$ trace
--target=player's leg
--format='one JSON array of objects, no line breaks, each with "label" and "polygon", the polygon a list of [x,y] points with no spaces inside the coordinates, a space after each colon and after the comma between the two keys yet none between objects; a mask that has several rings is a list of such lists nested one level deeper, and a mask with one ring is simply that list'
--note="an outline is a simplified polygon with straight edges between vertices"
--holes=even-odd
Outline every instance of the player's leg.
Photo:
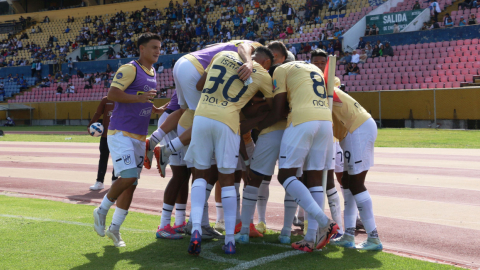
[{"label": "player's leg", "polygon": [[192,140],[186,152],[184,160],[192,164],[195,168],[193,176],[194,178],[191,190],[191,211],[190,220],[192,224],[190,244],[189,243],[188,254],[197,255],[201,252],[202,228],[202,218],[206,201],[207,187],[208,183],[207,182],[208,170],[211,166],[211,161],[214,151],[214,138],[212,120],[205,117],[198,116],[194,118],[192,134]]},{"label": "player's leg", "polygon": [[353,146],[350,160],[347,160],[349,173],[349,188],[356,202],[359,213],[368,236],[367,240],[356,246],[357,249],[368,250],[382,250],[383,248],[381,241],[379,240],[373,210],[373,206],[371,197],[365,186],[365,179],[369,169],[374,165],[374,145],[377,135],[377,128],[376,124],[372,118],[370,118],[352,133]]},{"label": "player's leg", "polygon": [[327,179],[326,193],[330,211],[331,213],[332,219],[336,222],[339,227],[338,233],[333,237],[337,238],[344,234],[341,210],[340,198],[335,186],[334,174],[335,168],[337,165],[336,159],[337,157],[337,147],[336,143],[331,144],[332,149],[330,153],[330,157],[327,167],[328,168]]},{"label": "player's leg", "polygon": [[[125,242],[122,239],[120,233],[120,228],[128,213],[128,210],[132,201],[134,192],[143,167],[144,157],[145,142],[140,141],[129,137],[123,137],[127,139],[124,144],[128,139],[133,147],[133,157],[131,158],[134,163],[135,168],[137,177],[135,182],[123,190],[118,196],[117,206],[112,218],[112,223],[108,230],[105,233],[109,238],[113,240],[115,247],[121,247],[125,246]],[[116,198],[115,194],[110,194],[110,191],[107,195],[107,199]],[[114,187],[117,189],[116,185],[118,181],[112,186],[111,191]],[[128,163],[124,158],[124,164]]]},{"label": "player's leg", "polygon": [[186,207],[188,199],[189,185],[188,180],[188,176],[187,179],[182,186],[178,194],[177,199],[175,203],[175,221],[173,229],[178,233],[184,233],[184,229],[186,224]]},{"label": "player's leg", "polygon": [[104,188],[104,178],[106,173],[108,162],[109,156],[109,152],[110,154],[108,147],[107,138],[105,137],[101,137],[100,139],[100,143],[99,147],[100,155],[98,167],[97,177],[96,182],[94,185],[90,186],[90,190],[100,190]]},{"label": "player's leg", "polygon": [[221,200],[221,188],[219,183],[217,182],[215,186],[215,191],[216,211],[216,220],[215,229],[220,232],[224,232],[225,230],[224,214],[223,207]]},{"label": "player's leg", "polygon": [[202,218],[201,227],[202,225],[202,239],[214,239],[212,238],[220,239],[224,239],[224,235],[216,230],[210,225],[209,218],[209,205],[208,201],[212,190],[213,190],[215,185],[218,181],[218,170],[215,162],[211,162],[211,168],[206,171],[204,176],[207,181],[206,196]]},{"label": "player's leg", "polygon": [[[314,219],[320,228],[317,234],[317,249],[323,248],[328,242],[330,237],[336,232],[338,225],[327,217],[322,210],[312,194],[321,192],[320,188],[310,189],[310,190],[297,179],[296,174],[298,168],[303,167],[305,172],[307,172],[307,180],[312,187],[321,187],[321,172],[325,166],[325,160],[327,152],[331,151],[331,147],[327,147],[333,140],[333,136],[330,121],[311,121],[295,126],[291,125],[286,129],[282,139],[282,144],[280,150],[279,172],[278,179],[290,196],[292,196],[298,203],[308,214],[309,222]],[[316,247],[309,241],[300,241],[291,245],[296,249],[307,251],[312,251]]]},{"label": "player's leg", "polygon": [[135,162],[135,158],[134,145],[131,138],[125,136],[121,133],[116,133],[118,134],[108,136],[109,146],[115,170],[118,176],[120,176],[117,181],[113,184],[108,192],[104,197],[100,206],[94,210],[94,221],[95,225],[94,228],[98,235],[102,237],[105,236],[105,222],[106,216],[110,208],[122,193],[136,182],[138,177],[137,165]]},{"label": "player's leg", "polygon": [[[165,189],[160,224],[156,233],[156,238],[173,239],[181,239],[183,238],[175,229],[171,227],[171,217],[173,209],[181,191],[182,187],[186,185],[188,189],[188,181],[190,173],[186,166],[171,166],[173,176],[170,180]],[[176,211],[183,209],[184,212],[187,204],[183,204],[182,206],[177,207]],[[188,198],[188,192],[187,195]]]}]

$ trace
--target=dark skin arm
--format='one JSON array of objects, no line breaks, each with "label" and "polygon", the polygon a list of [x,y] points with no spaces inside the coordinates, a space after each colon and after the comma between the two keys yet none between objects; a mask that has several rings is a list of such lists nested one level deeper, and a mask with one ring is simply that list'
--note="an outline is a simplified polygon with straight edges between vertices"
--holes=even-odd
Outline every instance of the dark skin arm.
[{"label": "dark skin arm", "polygon": [[202,91],[206,81],[207,76],[207,72],[204,72],[204,73],[199,80],[196,85],[196,89],[199,91]]},{"label": "dark skin arm", "polygon": [[265,119],[261,121],[258,125],[258,129],[261,130],[266,128],[274,124],[288,115],[287,104],[287,94],[286,92],[284,93],[280,93],[276,95],[275,96],[273,100],[273,108],[265,118]]}]

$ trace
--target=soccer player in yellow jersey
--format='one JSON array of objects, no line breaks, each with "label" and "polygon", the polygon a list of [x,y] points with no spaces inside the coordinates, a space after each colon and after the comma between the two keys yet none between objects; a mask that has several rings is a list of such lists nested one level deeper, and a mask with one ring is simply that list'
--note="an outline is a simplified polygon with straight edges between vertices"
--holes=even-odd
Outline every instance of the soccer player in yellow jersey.
[{"label": "soccer player in yellow jersey", "polygon": [[[285,105],[288,100],[290,111],[287,120],[287,127],[283,135],[280,148],[278,181],[282,184],[286,191],[308,214],[309,228],[304,240],[292,244],[293,248],[304,251],[311,252],[316,248],[321,249],[328,243],[331,236],[337,232],[339,226],[327,217],[321,209],[320,205],[323,201],[322,178],[322,171],[331,165],[325,161],[332,161],[328,157],[332,148],[327,146],[329,142],[333,141],[332,126],[332,116],[329,109],[325,85],[322,71],[314,65],[303,62],[291,62],[277,67],[273,75],[274,85],[274,108],[269,116],[259,124],[259,128],[269,126],[286,114],[287,109]],[[307,187],[297,179],[296,175],[302,168]]]},{"label": "soccer player in yellow jersey", "polygon": [[188,252],[192,254],[199,254],[201,247],[201,221],[204,209],[207,182],[205,178],[211,166],[211,160],[214,155],[219,172],[218,177],[219,182],[222,187],[222,201],[224,212],[226,237],[223,249],[226,254],[235,254],[235,248],[234,232],[236,213],[236,193],[234,185],[234,172],[238,162],[240,142],[240,111],[251,98],[255,95],[257,91],[261,91],[270,101],[273,96],[271,78],[267,71],[273,61],[273,54],[267,47],[258,47],[252,57],[253,61],[253,71],[251,75],[253,82],[247,86],[239,78],[237,71],[243,64],[238,54],[233,52],[223,52],[216,54],[206,70],[207,74],[201,97],[196,109],[192,130],[192,138],[184,159],[194,165],[195,171],[195,178],[191,191],[191,206],[192,234]]}]

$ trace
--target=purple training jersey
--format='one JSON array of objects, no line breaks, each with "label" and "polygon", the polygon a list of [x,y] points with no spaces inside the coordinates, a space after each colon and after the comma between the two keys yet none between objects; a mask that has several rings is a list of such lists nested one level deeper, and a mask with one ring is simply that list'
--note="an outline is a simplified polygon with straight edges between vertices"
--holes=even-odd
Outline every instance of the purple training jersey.
[{"label": "purple training jersey", "polygon": [[179,109],[180,109],[180,105],[178,103],[178,99],[177,95],[176,90],[175,90],[171,98],[169,105],[167,107],[168,110],[175,111]]},{"label": "purple training jersey", "polygon": [[[115,108],[112,113],[110,121],[109,130],[114,130],[123,131],[144,136],[148,135],[148,127],[152,111],[153,104],[148,102],[144,103],[123,103],[115,102]],[[136,60],[129,63],[135,67],[136,72],[134,81],[126,88],[124,92],[131,95],[141,95],[152,89],[156,89],[157,83],[155,70],[152,76],[147,74],[140,64]],[[121,80],[122,73],[117,73],[116,78]]]}]

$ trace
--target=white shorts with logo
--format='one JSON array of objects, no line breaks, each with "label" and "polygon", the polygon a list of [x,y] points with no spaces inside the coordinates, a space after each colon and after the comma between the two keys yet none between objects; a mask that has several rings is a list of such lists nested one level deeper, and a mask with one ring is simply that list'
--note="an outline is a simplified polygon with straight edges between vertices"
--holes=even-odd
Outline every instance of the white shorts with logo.
[{"label": "white shorts with logo", "polygon": [[[246,146],[246,151],[249,158],[250,161],[254,152],[255,147],[255,143],[252,141],[244,146]],[[236,169],[236,171],[242,170],[240,171],[246,171],[246,166],[244,161],[242,155],[239,155],[238,161]]]},{"label": "white shorts with logo", "polygon": [[235,134],[230,127],[223,123],[203,116],[195,116],[193,125],[191,141],[185,156],[185,161],[193,164],[196,169],[205,170],[211,167],[211,161],[214,156],[215,158],[219,172],[226,174],[234,173],[235,169],[237,166],[239,154],[240,138],[239,134]]},{"label": "white shorts with logo", "polygon": [[[187,166],[187,168],[191,168],[194,167],[194,164],[190,162],[184,160],[184,156],[185,157],[189,147],[189,145],[186,145],[185,147],[176,153],[177,155],[175,158],[173,166]],[[180,125],[177,125],[178,136],[182,135],[186,130],[185,128]],[[215,157],[212,157],[211,161],[211,165],[216,165],[216,162]],[[192,132],[192,136],[193,138],[193,134]],[[172,153],[172,155],[171,158],[173,155]]]},{"label": "white shorts with logo", "polygon": [[299,168],[303,168],[303,171],[320,170],[330,167],[331,162],[331,158],[326,158],[332,156],[331,152],[334,148],[329,146],[331,146],[333,142],[333,137],[332,122],[328,121],[310,121],[294,126],[292,124],[286,129],[283,135],[280,148],[279,165],[279,169]]},{"label": "white shorts with logo", "polygon": [[178,104],[183,108],[186,109],[187,107],[192,110],[196,110],[196,108],[200,99],[201,91],[196,90],[196,85],[199,80],[201,76],[193,64],[189,60],[182,56],[175,64],[173,71],[173,75],[175,83],[178,100]]},{"label": "white shorts with logo", "polygon": [[343,173],[344,168],[343,159],[344,161],[343,155],[343,151],[341,147],[339,142],[335,142],[335,149],[334,147],[335,153],[335,169],[334,167],[335,173]]},{"label": "white shorts with logo", "polygon": [[374,144],[377,137],[377,126],[374,120],[371,118],[366,121],[352,133],[348,133],[344,140],[340,144],[344,152],[344,164],[347,164],[347,168],[343,169],[350,175],[356,175],[369,169],[374,166]]},{"label": "white shorts with logo", "polygon": [[277,130],[258,136],[257,142],[252,156],[251,161],[250,169],[261,174],[268,176],[272,176],[279,156],[280,151],[280,147],[282,140],[284,130]]},{"label": "white shorts with logo", "polygon": [[[177,132],[176,130],[172,130],[164,136],[164,138],[160,141],[160,145],[165,145],[177,137],[178,137]],[[179,165],[178,165],[181,161],[177,152],[175,152],[170,156],[169,160],[169,164],[175,166],[181,166]],[[160,116],[160,117],[158,121],[158,129],[162,125],[170,114],[165,112]]]},{"label": "white shorts with logo", "polygon": [[138,176],[137,179],[140,179],[140,174],[142,170],[143,166],[146,143],[130,137],[124,136],[122,132],[119,132],[113,135],[108,135],[107,138],[108,145],[112,159],[113,163],[114,169],[116,176],[120,176],[120,172],[124,171],[129,169],[136,168]]}]

